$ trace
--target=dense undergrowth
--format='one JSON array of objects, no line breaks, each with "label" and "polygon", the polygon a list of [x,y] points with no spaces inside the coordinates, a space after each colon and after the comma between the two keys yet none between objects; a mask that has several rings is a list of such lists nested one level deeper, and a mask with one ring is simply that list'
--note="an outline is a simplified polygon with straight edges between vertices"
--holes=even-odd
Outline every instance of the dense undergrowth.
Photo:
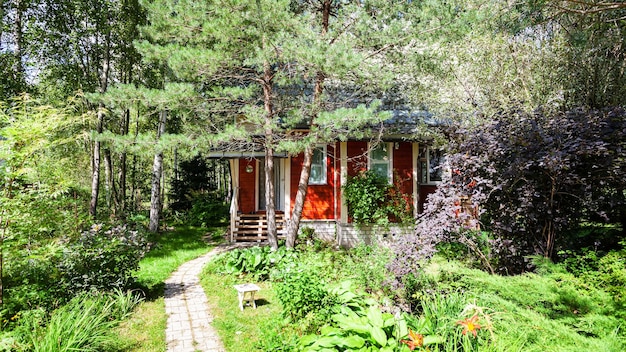
[{"label": "dense undergrowth", "polygon": [[59,246],[47,256],[35,256],[22,261],[14,260],[6,270],[5,282],[5,300],[0,311],[2,326],[0,333],[0,351],[151,351],[164,349],[165,313],[161,306],[165,279],[183,263],[207,252],[212,248],[208,242],[221,234],[220,230],[186,227],[160,234],[148,236],[124,226],[105,227],[97,225],[77,238]]},{"label": "dense undergrowth", "polygon": [[[626,311],[622,291],[626,280],[626,252],[623,248],[607,252],[594,251],[597,258],[591,260],[590,250],[572,253],[557,264],[543,258],[532,258],[536,272],[513,276],[494,275],[472,267],[460,250],[444,250],[422,266],[422,270],[404,278],[403,289],[391,289],[386,266],[392,254],[383,246],[362,246],[349,250],[338,250],[318,242],[312,246],[300,246],[298,250],[289,252],[281,248],[276,253],[262,247],[234,251],[224,255],[210,265],[203,274],[203,285],[218,300],[215,324],[226,338],[227,349],[233,351],[241,350],[368,351],[404,351],[413,350],[446,351],[622,351],[626,348]],[[239,313],[231,285],[243,282],[256,282],[262,284],[260,312],[249,310]],[[582,268],[571,263],[588,262]]]}]

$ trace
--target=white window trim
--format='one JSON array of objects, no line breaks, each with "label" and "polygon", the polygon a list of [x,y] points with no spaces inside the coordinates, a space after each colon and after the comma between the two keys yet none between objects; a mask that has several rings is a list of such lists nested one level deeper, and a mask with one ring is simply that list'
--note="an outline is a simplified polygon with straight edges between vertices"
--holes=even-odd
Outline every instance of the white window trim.
[{"label": "white window trim", "polygon": [[[426,176],[427,182],[421,182],[422,180],[420,179],[420,184],[423,185],[438,185],[442,183],[442,181],[431,181],[430,176],[430,171],[429,173],[430,167],[430,161],[431,163],[430,156],[431,146],[426,146],[425,148],[426,162]],[[445,165],[442,171],[442,172],[446,172],[446,168]],[[422,163],[421,159],[420,161],[420,165]],[[420,174],[421,172],[423,170],[420,170]]]},{"label": "white window trim", "polygon": [[[327,168],[328,157],[327,150],[327,145],[318,145],[313,148],[316,149],[321,149],[324,157],[323,159],[322,170],[322,180],[317,182],[312,182],[311,179],[311,175],[309,175],[309,184],[312,185],[328,185]],[[312,168],[313,167],[313,163],[312,162],[311,167]]]},{"label": "white window trim", "polygon": [[375,147],[386,145],[387,153],[387,157],[388,171],[387,178],[390,184],[393,182],[393,143],[389,142],[390,143],[384,143],[382,142],[377,145],[370,143],[369,148],[370,151],[368,157],[368,170],[372,170],[373,161],[372,158],[371,153]]}]

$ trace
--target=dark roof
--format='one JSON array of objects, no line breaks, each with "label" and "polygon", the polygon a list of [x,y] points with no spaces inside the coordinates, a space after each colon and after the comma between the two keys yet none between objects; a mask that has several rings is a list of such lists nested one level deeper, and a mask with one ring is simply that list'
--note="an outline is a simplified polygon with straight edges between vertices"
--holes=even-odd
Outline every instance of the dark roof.
[{"label": "dark roof", "polygon": [[419,129],[420,126],[434,127],[447,125],[450,123],[446,119],[438,118],[428,111],[424,110],[396,109],[386,111],[392,111],[392,117],[384,122],[385,134],[388,135],[398,135],[418,137]]}]

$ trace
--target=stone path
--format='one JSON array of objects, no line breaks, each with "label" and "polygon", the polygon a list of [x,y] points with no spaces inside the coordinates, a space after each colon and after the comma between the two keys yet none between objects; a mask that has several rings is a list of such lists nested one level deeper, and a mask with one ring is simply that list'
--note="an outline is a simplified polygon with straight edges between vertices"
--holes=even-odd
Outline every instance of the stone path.
[{"label": "stone path", "polygon": [[165,290],[164,297],[166,313],[168,315],[166,333],[167,352],[220,352],[225,350],[215,330],[211,325],[213,318],[209,311],[207,299],[199,280],[199,275],[206,264],[216,255],[235,248],[245,246],[242,244],[228,244],[218,246],[208,253],[200,257],[185,263],[165,281]]}]

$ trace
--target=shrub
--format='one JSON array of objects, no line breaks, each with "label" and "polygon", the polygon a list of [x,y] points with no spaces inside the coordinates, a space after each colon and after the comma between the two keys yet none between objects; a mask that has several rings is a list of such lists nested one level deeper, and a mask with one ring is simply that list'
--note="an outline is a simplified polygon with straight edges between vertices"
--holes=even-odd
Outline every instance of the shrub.
[{"label": "shrub", "polygon": [[64,292],[59,286],[60,273],[56,267],[59,260],[62,248],[55,244],[32,249],[27,257],[25,252],[13,253],[5,263],[3,282],[3,303],[0,310],[1,325],[6,328],[16,323],[21,316],[20,312],[24,310],[34,310],[40,308],[47,310],[55,308],[66,301],[68,292]]},{"label": "shrub", "polygon": [[134,307],[139,302],[136,296],[119,291],[115,294],[94,296],[87,294],[82,294],[74,298],[65,306],[54,312],[48,324],[43,328],[34,330],[31,337],[34,352],[86,351],[100,351],[113,338],[109,334],[110,329],[119,322],[119,319],[125,317]]},{"label": "shrub", "polygon": [[392,185],[389,184],[387,179],[379,175],[372,171],[365,171],[353,177],[348,177],[346,184],[344,186],[344,194],[348,208],[348,212],[357,225],[366,225],[371,224],[387,226],[391,220],[402,223],[407,223],[413,219],[410,196],[401,192],[401,181],[397,175],[393,178],[397,181]]},{"label": "shrub", "polygon": [[429,196],[419,235],[442,236],[463,228],[464,220],[459,215],[458,199],[471,199],[473,205],[480,205],[481,219],[494,236],[493,253],[502,272],[517,273],[529,270],[528,255],[537,254],[552,257],[559,238],[584,221],[601,221],[607,223],[619,223],[626,212],[626,200],[624,196],[626,159],[622,158],[626,128],[623,109],[596,111],[578,109],[566,112],[540,110],[530,113],[519,110],[503,111],[487,124],[471,130],[458,130],[450,144],[450,152],[447,159],[451,172],[433,195]]},{"label": "shrub", "polygon": [[[332,315],[332,324],[322,327],[320,335],[307,335],[300,338],[299,345],[302,350],[312,351],[407,351],[408,347],[400,343],[402,338],[409,333],[406,322],[403,317],[397,318],[389,313],[383,313],[378,306],[371,301],[360,301],[357,307],[338,306],[337,313]],[[421,346],[426,346],[433,341],[426,340]]]},{"label": "shrub", "polygon": [[279,247],[277,251],[272,251],[270,246],[258,246],[245,249],[236,249],[225,254],[216,260],[217,270],[230,274],[250,274],[258,280],[266,280],[270,277],[271,271],[280,268],[283,263],[291,261],[297,257],[297,253],[293,251],[288,250],[284,247]]},{"label": "shrub", "polygon": [[560,261],[557,265],[599,289],[601,289],[611,294],[618,306],[622,307],[626,306],[626,295],[623,290],[626,285],[626,249],[610,251],[604,254],[589,248],[585,248],[579,251],[564,250],[559,252]]},{"label": "shrub", "polygon": [[333,298],[325,288],[326,285],[318,275],[304,268],[297,268],[283,274],[282,281],[278,282],[275,287],[277,297],[283,306],[283,314],[288,317],[294,320],[302,319],[310,313],[319,314],[321,309],[329,307],[333,305]]},{"label": "shrub", "polygon": [[64,252],[59,268],[61,275],[61,285],[69,292],[77,290],[82,291],[97,290],[110,291],[114,289],[121,289],[130,287],[134,280],[134,275],[139,265],[139,261],[147,251],[147,243],[145,238],[140,232],[130,230],[124,225],[118,226],[105,230],[102,225],[93,225],[89,231],[83,232],[77,241],[70,244]]},{"label": "shrub", "polygon": [[228,219],[229,211],[229,204],[225,203],[223,195],[219,192],[205,193],[201,193],[191,192],[191,207],[188,211],[185,217],[185,222],[187,225],[208,227],[210,226],[221,225]]},{"label": "shrub", "polygon": [[392,257],[389,248],[378,245],[370,245],[360,244],[347,252],[349,259],[342,265],[351,269],[347,273],[359,286],[370,292],[381,291],[385,289],[389,277],[389,273],[387,269],[387,265]]}]

